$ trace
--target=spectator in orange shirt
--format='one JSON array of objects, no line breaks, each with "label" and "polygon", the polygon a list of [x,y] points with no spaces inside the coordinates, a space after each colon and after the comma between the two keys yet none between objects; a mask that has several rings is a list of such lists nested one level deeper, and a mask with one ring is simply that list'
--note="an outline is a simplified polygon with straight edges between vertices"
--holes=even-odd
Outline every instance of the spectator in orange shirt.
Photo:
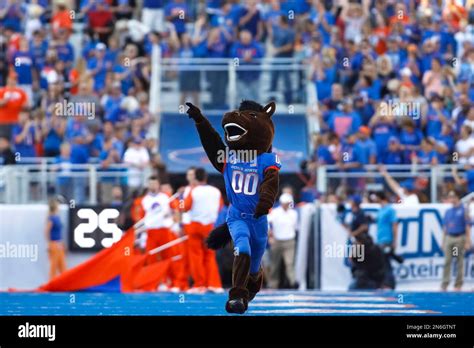
[{"label": "spectator in orange shirt", "polygon": [[467,18],[468,14],[464,7],[456,3],[456,0],[448,0],[443,9],[442,15],[445,22],[450,22],[456,30],[460,30],[460,24],[462,20]]},{"label": "spectator in orange shirt", "polygon": [[57,6],[55,11],[51,19],[51,26],[55,35],[59,29],[66,29],[68,33],[72,33],[73,22],[70,11],[67,7],[65,2],[62,0],[57,2]]},{"label": "spectator in orange shirt", "polygon": [[398,22],[400,22],[405,25],[408,25],[410,22],[410,17],[408,13],[408,9],[404,3],[397,3],[395,6],[394,16],[390,17],[389,22],[392,27]]},{"label": "spectator in orange shirt", "polygon": [[11,132],[12,126],[18,122],[19,113],[27,104],[27,96],[24,90],[18,87],[17,86],[17,74],[11,71],[8,77],[6,86],[1,88],[0,89],[0,135],[11,137]]}]

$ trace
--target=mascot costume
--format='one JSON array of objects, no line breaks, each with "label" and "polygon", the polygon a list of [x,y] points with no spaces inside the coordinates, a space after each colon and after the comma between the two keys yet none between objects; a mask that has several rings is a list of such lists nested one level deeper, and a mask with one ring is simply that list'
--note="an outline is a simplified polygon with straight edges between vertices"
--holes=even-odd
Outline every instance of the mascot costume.
[{"label": "mascot costume", "polygon": [[[195,105],[186,103],[189,108],[187,113],[194,121],[203,147],[212,165],[223,174],[228,198],[231,205],[225,223],[212,230],[207,240],[208,247],[215,249],[221,248],[232,240],[234,247],[234,259],[232,275],[232,286],[226,306],[227,312],[242,314],[247,310],[248,304],[260,290],[263,282],[263,270],[261,266],[261,260],[267,244],[268,232],[267,214],[274,204],[278,191],[280,162],[276,154],[271,152],[274,135],[274,126],[271,118],[275,111],[275,103],[271,102],[265,107],[256,102],[244,100],[240,105],[239,109],[226,113],[222,120],[222,126],[225,132],[225,144],[207,119]],[[242,161],[240,157],[222,156],[227,153],[254,154],[253,159]]]}]

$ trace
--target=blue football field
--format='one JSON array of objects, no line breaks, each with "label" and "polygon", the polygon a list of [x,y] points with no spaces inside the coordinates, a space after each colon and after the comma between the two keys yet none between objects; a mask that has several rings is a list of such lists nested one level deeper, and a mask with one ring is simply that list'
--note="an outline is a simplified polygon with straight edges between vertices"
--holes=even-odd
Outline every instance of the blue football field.
[{"label": "blue football field", "polygon": [[[246,316],[309,316],[316,315],[347,316],[362,315],[366,316],[383,315],[405,316],[410,315],[467,315],[474,316],[474,292],[362,292],[274,291],[267,290],[260,293],[250,305]],[[0,293],[0,315],[14,316],[21,315],[123,315],[168,316],[176,315],[215,316],[229,315],[223,310],[227,294],[214,294],[194,295],[183,293],[146,293],[134,294],[77,292],[79,293]]]}]

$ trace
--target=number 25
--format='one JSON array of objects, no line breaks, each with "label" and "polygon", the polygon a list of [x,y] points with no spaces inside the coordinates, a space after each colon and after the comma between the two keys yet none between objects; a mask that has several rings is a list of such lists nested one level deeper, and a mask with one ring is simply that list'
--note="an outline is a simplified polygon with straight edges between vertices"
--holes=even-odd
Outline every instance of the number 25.
[{"label": "number 25", "polygon": [[111,246],[121,238],[122,232],[115,223],[110,223],[108,219],[116,219],[119,215],[119,211],[115,209],[105,209],[98,214],[92,209],[85,208],[77,211],[77,216],[82,219],[87,219],[87,223],[80,223],[74,230],[74,240],[81,248],[92,248],[95,244],[95,240],[90,237],[86,237],[84,234],[94,232],[98,226],[103,233],[111,233],[112,237],[103,238],[101,244],[106,248]]}]

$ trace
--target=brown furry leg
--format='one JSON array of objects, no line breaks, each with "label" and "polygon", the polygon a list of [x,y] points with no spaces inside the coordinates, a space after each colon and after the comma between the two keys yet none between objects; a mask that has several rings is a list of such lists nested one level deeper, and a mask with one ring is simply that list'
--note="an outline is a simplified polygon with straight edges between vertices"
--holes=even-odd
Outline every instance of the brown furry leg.
[{"label": "brown furry leg", "polygon": [[226,310],[230,313],[234,313],[243,314],[247,309],[249,297],[249,290],[247,289],[247,285],[249,280],[250,264],[251,260],[249,255],[245,254],[241,254],[234,257],[232,280],[233,285],[229,292],[229,299],[226,304]]},{"label": "brown furry leg", "polygon": [[253,300],[257,293],[260,291],[263,284],[263,269],[261,266],[259,270],[257,273],[250,274],[248,282],[247,287],[249,294],[249,302]]}]

